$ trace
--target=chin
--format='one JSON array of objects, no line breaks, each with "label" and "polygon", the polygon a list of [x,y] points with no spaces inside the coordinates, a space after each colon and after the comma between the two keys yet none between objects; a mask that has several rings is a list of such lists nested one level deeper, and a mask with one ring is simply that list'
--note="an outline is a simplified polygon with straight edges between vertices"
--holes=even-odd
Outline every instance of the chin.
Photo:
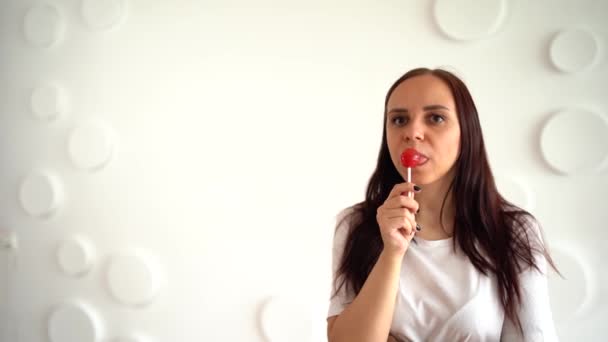
[{"label": "chin", "polygon": [[[435,177],[430,177],[423,174],[417,174],[416,172],[412,172],[412,182],[415,184],[423,185],[424,184],[428,184],[433,182],[437,180]],[[402,177],[404,182],[408,181],[407,180],[407,173],[400,173]]]},{"label": "chin", "polygon": [[[412,172],[412,179],[413,183],[420,185],[426,185],[431,184],[442,181],[447,175],[445,174],[437,175],[439,174],[433,173],[431,174],[427,172],[426,173]],[[405,181],[405,176],[404,179]]]},{"label": "chin", "polygon": [[413,183],[419,185],[426,185],[431,184],[437,181],[437,179],[436,178],[424,177],[414,177],[413,175],[412,179]]}]

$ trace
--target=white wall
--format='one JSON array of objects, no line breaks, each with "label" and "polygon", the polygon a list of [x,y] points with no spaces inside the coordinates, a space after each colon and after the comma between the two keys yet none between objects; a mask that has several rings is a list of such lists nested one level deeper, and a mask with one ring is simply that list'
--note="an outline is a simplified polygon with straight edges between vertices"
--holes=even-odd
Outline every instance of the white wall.
[{"label": "white wall", "polygon": [[506,196],[538,215],[566,281],[551,277],[552,305],[562,340],[605,341],[608,337],[608,272],[600,264],[606,257],[608,120],[608,66],[606,56],[608,0],[477,1],[453,0],[314,1],[0,0],[0,227],[5,244],[0,246],[0,341],[55,342],[132,341],[324,341],[334,215],[342,208],[361,200],[380,145],[384,94],[395,79],[410,68],[444,66],[460,75],[470,88],[478,106],[492,165]]}]

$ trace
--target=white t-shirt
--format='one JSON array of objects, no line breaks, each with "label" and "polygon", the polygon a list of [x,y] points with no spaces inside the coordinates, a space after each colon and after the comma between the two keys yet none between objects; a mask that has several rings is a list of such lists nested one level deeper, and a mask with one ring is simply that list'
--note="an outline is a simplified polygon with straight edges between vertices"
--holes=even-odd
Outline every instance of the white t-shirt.
[{"label": "white t-shirt", "polygon": [[[525,339],[521,334],[514,323],[505,316],[498,294],[498,284],[494,276],[485,276],[476,269],[465,254],[458,247],[454,251],[452,238],[442,240],[430,241],[415,237],[417,243],[411,243],[404,257],[400,275],[400,280],[393,319],[390,331],[393,336],[402,341],[558,341],[553,322],[549,300],[546,275],[547,264],[545,258],[541,256],[537,258],[538,266],[543,271],[542,275],[535,269],[529,269],[520,273],[522,290],[522,304],[517,311],[523,327]],[[334,279],[341,259],[349,227],[345,220],[336,230],[333,246],[333,269]],[[347,293],[344,285],[338,294],[330,300],[328,317],[339,315],[354,298],[353,292]]]}]

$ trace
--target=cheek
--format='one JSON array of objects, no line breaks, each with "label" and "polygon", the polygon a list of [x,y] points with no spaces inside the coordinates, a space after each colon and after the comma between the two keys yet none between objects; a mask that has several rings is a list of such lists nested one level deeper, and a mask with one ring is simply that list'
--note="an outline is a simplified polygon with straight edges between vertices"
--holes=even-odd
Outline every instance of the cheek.
[{"label": "cheek", "polygon": [[388,148],[390,157],[393,162],[394,163],[398,161],[399,157],[399,151],[396,150],[396,147],[395,147],[389,143]]},{"label": "cheek", "polygon": [[461,148],[460,141],[460,136],[458,135],[453,143],[454,153],[456,159],[459,156]]},{"label": "cheek", "polygon": [[397,138],[396,140],[394,135],[387,132],[387,135],[386,140],[389,151],[391,155],[392,156],[393,156],[397,153],[399,153],[395,150],[398,148],[399,144],[399,142]]},{"label": "cheek", "polygon": [[449,153],[449,154],[452,159],[456,159],[458,156],[460,152],[460,132],[457,132],[451,137],[450,138],[446,145],[450,146]]}]

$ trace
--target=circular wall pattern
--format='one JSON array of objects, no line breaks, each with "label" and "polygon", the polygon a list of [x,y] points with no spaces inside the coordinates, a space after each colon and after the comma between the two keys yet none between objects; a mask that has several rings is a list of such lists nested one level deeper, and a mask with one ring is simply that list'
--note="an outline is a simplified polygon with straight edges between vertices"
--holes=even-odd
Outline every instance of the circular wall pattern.
[{"label": "circular wall pattern", "polygon": [[34,89],[31,98],[31,106],[32,112],[37,119],[52,121],[66,113],[67,109],[67,97],[65,91],[59,86],[55,84],[45,84]]},{"label": "circular wall pattern", "polygon": [[65,21],[59,9],[54,5],[47,3],[42,3],[29,9],[24,18],[24,33],[27,42],[35,46],[49,48],[58,42],[63,36],[65,29]]},{"label": "circular wall pattern", "polygon": [[563,324],[569,322],[571,318],[576,318],[588,313],[596,301],[597,283],[596,276],[590,264],[585,260],[583,250],[572,245],[572,241],[567,243],[556,244],[552,246],[551,254],[557,267],[563,275],[565,279],[563,279],[553,272],[551,272],[548,278],[549,282],[549,290],[552,310],[557,324]]},{"label": "circular wall pattern", "polygon": [[34,171],[24,179],[20,186],[19,197],[22,208],[31,216],[41,218],[50,218],[58,209],[62,200],[62,190],[59,181],[52,175],[44,171]]},{"label": "circular wall pattern", "polygon": [[559,112],[551,117],[545,124],[542,130],[540,143],[542,153],[546,161],[556,170],[565,174],[571,174],[601,169],[608,155],[608,123],[602,115],[580,109],[568,109]]},{"label": "circular wall pattern", "polygon": [[81,169],[89,171],[97,171],[103,168],[110,162],[113,155],[115,144],[115,136],[112,130],[106,124],[99,122],[89,122],[78,127],[73,130],[70,135],[68,145],[69,156],[74,165]]},{"label": "circular wall pattern", "polygon": [[82,0],[82,14],[85,22],[91,29],[98,30],[106,30],[114,28],[121,24],[125,20],[127,9],[127,0]]},{"label": "circular wall pattern", "polygon": [[558,70],[569,73],[583,70],[593,65],[598,55],[599,49],[598,41],[593,33],[584,29],[577,28],[577,29],[564,30],[557,34],[551,43],[549,54],[553,64]]},{"label": "circular wall pattern", "polygon": [[304,342],[308,342],[312,341],[313,328],[312,311],[306,304],[294,298],[289,298],[282,296],[273,296],[264,303],[260,314],[260,318],[262,333],[267,342],[279,342],[283,341]]},{"label": "circular wall pattern", "polygon": [[84,304],[77,302],[73,302],[60,305],[52,311],[48,324],[48,331],[50,342],[94,342],[98,341],[100,331],[98,321],[94,313]]},{"label": "circular wall pattern", "polygon": [[60,268],[66,275],[73,276],[82,276],[89,272],[93,264],[93,249],[89,240],[79,236],[75,236],[62,242],[58,249],[57,258]]},{"label": "circular wall pattern", "polygon": [[436,0],[434,4],[434,17],[437,24],[444,34],[453,39],[467,41],[483,38],[491,35],[496,32],[503,22],[507,11],[507,7],[506,0],[486,0],[473,2],[469,0]]},{"label": "circular wall pattern", "polygon": [[502,176],[497,176],[496,179],[497,187],[502,196],[509,201],[514,204],[520,207],[529,211],[533,209],[534,203],[532,193],[529,188],[525,187],[521,182],[510,177]]},{"label": "circular wall pattern", "polygon": [[107,271],[107,279],[110,292],[114,298],[122,304],[132,306],[139,306],[146,305],[152,302],[156,296],[159,289],[159,279],[154,269],[149,262],[140,256],[136,255],[120,255],[112,258]]}]

